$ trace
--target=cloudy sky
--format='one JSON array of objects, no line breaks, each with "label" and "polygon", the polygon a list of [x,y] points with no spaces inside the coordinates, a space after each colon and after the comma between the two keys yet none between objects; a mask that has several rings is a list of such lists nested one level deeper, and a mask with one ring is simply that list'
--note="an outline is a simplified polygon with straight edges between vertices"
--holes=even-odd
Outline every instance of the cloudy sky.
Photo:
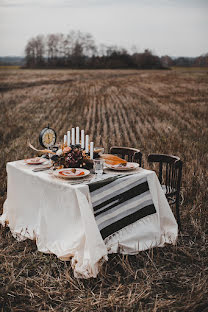
[{"label": "cloudy sky", "polygon": [[146,48],[150,49],[159,56],[167,54],[173,56],[197,56],[208,52],[208,0],[0,0],[0,36],[1,40],[0,49],[0,56],[11,55],[23,56],[26,43],[30,38],[39,34],[59,33],[60,32],[66,34],[72,30],[79,30],[82,32],[88,32],[92,34],[97,44],[115,45],[127,48],[131,53],[133,44],[140,53]]}]

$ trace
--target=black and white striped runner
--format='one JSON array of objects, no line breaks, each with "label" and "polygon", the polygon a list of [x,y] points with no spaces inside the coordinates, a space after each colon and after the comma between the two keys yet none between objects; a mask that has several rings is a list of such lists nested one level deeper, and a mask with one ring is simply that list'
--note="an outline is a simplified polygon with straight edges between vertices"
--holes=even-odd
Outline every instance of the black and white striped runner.
[{"label": "black and white striped runner", "polygon": [[130,175],[125,175],[115,176],[96,182],[90,183],[89,187],[91,195],[92,204],[94,211],[95,219],[103,239],[129,225],[146,216],[156,213],[155,205],[154,206],[146,177],[139,178],[138,174],[132,174]]}]

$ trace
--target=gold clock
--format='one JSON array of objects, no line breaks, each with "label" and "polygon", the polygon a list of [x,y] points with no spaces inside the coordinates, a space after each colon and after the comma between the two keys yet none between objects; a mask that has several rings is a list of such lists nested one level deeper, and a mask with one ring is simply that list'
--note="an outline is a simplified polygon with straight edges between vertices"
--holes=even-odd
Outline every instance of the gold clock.
[{"label": "gold clock", "polygon": [[39,141],[42,146],[46,148],[50,148],[55,145],[56,141],[56,134],[55,130],[51,128],[49,126],[45,128],[40,132],[39,139]]}]

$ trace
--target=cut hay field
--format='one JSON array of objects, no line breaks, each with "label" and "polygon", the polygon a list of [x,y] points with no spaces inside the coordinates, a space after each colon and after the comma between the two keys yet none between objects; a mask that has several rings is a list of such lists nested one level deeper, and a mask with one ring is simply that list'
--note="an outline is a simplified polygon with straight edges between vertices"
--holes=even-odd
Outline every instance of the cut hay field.
[{"label": "cut hay field", "polygon": [[97,146],[104,146],[106,153],[111,145],[127,146],[139,148],[143,154],[143,166],[148,169],[147,158],[148,153],[165,153],[177,155],[184,161],[182,189],[183,202],[181,208],[182,230],[176,246],[168,246],[147,251],[134,256],[111,255],[96,279],[78,280],[73,277],[69,262],[62,262],[52,255],[37,252],[35,243],[31,241],[17,242],[12,236],[8,228],[0,227],[0,311],[155,311],[208,311],[208,245],[207,241],[208,227],[208,169],[208,70],[189,70],[185,68],[166,71],[110,70],[89,71],[69,70],[0,70],[0,214],[2,213],[3,203],[6,198],[6,162],[33,156],[33,152],[26,147],[27,138],[37,147],[39,131],[48,124],[57,131],[59,141],[67,130],[74,126],[79,126],[87,131]]}]

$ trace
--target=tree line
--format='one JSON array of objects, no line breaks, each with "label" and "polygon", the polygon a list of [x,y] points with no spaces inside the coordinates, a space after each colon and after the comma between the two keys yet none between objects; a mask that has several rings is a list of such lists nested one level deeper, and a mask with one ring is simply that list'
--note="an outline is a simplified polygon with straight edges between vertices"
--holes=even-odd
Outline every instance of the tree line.
[{"label": "tree line", "polygon": [[168,67],[169,68],[174,66],[179,67],[208,67],[208,53],[206,53],[202,55],[197,57],[183,57],[171,58],[171,57],[166,55],[161,57],[161,61],[164,67]]},{"label": "tree line", "polygon": [[107,46],[103,44],[97,47],[91,34],[78,31],[72,31],[65,35],[61,33],[44,35],[38,35],[30,39],[27,43],[25,49],[25,61],[26,67],[33,68],[55,68],[55,67],[103,69],[108,68],[127,68],[156,69],[163,68],[163,66],[160,58],[147,49],[142,53],[136,53],[130,54],[126,49],[115,46]]},{"label": "tree line", "polygon": [[59,67],[68,68],[104,69],[109,68],[116,69],[116,68],[159,69],[169,68],[173,66],[196,67],[208,67],[208,53],[197,57],[181,57],[173,58],[169,56],[165,56],[159,57],[155,55],[148,49],[141,53],[135,51],[131,55],[126,49],[115,46],[109,46],[102,44],[97,46],[91,34],[78,31],[71,31],[65,35],[61,33],[44,35],[38,35],[28,40],[25,49],[25,66],[29,68],[55,68]]}]

